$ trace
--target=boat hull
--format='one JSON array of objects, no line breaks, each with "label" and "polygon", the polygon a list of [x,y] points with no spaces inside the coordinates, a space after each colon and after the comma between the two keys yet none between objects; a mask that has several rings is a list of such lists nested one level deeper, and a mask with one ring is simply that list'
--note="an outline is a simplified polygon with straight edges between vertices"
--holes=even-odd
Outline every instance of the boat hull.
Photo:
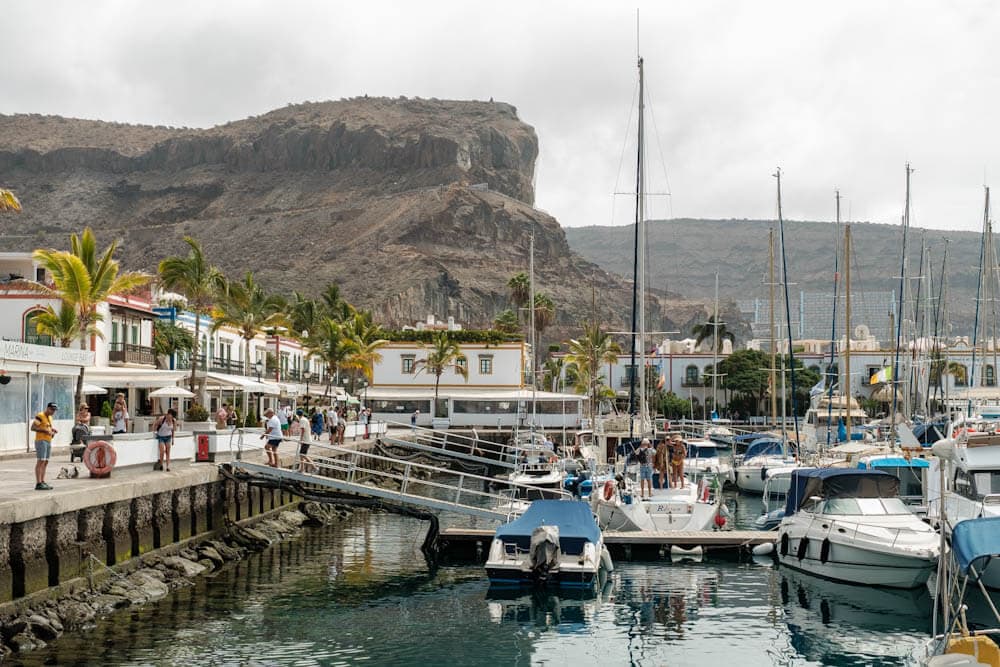
[{"label": "boat hull", "polygon": [[788,537],[786,546],[786,532],[782,531],[782,536],[779,540],[778,559],[781,565],[827,579],[851,583],[894,588],[912,589],[925,585],[936,564],[936,558],[904,553],[894,553],[866,548],[861,545],[853,545],[830,541],[825,562],[822,553],[824,540],[829,540],[821,535],[809,536],[805,548],[801,548],[802,538]]},{"label": "boat hull", "polygon": [[[758,466],[739,466],[736,470],[736,484],[741,490],[752,493],[763,494],[765,482],[765,476],[761,474],[764,469]],[[772,481],[770,488],[770,493],[776,495],[783,495],[787,493],[789,488],[790,479],[780,479]],[[778,463],[773,467],[779,467]]]},{"label": "boat hull", "polygon": [[491,586],[502,587],[523,587],[550,586],[564,588],[586,588],[593,587],[598,580],[599,568],[592,569],[567,570],[562,568],[549,572],[547,577],[543,580],[539,580],[532,572],[517,566],[491,566],[487,565],[486,570]]}]

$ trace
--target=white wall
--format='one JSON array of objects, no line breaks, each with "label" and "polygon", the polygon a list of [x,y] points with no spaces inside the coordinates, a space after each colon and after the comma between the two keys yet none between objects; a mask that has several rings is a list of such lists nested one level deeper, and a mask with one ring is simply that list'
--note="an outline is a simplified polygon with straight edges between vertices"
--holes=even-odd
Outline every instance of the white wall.
[{"label": "white wall", "polygon": [[[468,361],[468,383],[452,369],[441,375],[440,386],[473,387],[497,387],[518,388],[522,387],[522,370],[524,355],[523,344],[494,346],[466,344],[460,346]],[[374,366],[373,386],[432,387],[435,383],[435,376],[426,372],[406,374],[402,372],[404,356],[410,356],[417,360],[426,357],[428,348],[412,343],[392,343],[380,349],[382,361]],[[493,360],[492,374],[480,374],[480,356],[491,356]]]}]

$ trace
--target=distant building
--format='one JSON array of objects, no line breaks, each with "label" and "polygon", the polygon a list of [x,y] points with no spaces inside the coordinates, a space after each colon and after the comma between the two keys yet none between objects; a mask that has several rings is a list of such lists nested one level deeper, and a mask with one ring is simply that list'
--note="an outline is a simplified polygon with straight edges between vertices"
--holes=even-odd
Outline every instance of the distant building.
[{"label": "distant building", "polygon": [[[832,293],[799,291],[790,295],[790,304],[793,335],[796,340],[809,339],[830,340],[833,325],[834,299]],[[889,313],[896,311],[895,291],[885,292],[853,292],[851,300],[852,322],[854,327],[863,325],[868,334],[884,344],[895,339],[895,331],[890,331]],[[770,336],[770,318],[769,299],[764,298],[738,300],[737,304],[743,318],[751,324],[752,338],[767,342]],[[786,338],[784,298],[775,307],[775,322],[778,338]],[[841,294],[837,298],[838,336],[842,336],[843,316],[846,304],[845,295]]]}]

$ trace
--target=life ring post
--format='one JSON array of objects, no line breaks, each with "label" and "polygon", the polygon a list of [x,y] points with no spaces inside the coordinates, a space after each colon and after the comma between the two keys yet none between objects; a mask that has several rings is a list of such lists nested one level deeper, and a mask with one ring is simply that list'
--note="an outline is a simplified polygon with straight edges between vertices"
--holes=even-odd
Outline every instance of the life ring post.
[{"label": "life ring post", "polygon": [[116,452],[113,446],[107,441],[100,440],[89,443],[83,453],[83,462],[90,472],[91,478],[105,478],[109,477],[117,459]]}]

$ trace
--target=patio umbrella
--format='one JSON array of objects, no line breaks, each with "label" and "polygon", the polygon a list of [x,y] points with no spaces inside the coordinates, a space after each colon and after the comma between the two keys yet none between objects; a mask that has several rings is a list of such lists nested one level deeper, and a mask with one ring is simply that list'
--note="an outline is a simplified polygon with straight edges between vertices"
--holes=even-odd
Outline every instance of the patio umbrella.
[{"label": "patio umbrella", "polygon": [[149,393],[149,397],[154,398],[190,398],[195,396],[195,394],[184,388],[176,386],[170,386],[157,389]]},{"label": "patio umbrella", "polygon": [[97,395],[109,393],[107,389],[93,384],[85,383],[83,386],[83,395]]}]

